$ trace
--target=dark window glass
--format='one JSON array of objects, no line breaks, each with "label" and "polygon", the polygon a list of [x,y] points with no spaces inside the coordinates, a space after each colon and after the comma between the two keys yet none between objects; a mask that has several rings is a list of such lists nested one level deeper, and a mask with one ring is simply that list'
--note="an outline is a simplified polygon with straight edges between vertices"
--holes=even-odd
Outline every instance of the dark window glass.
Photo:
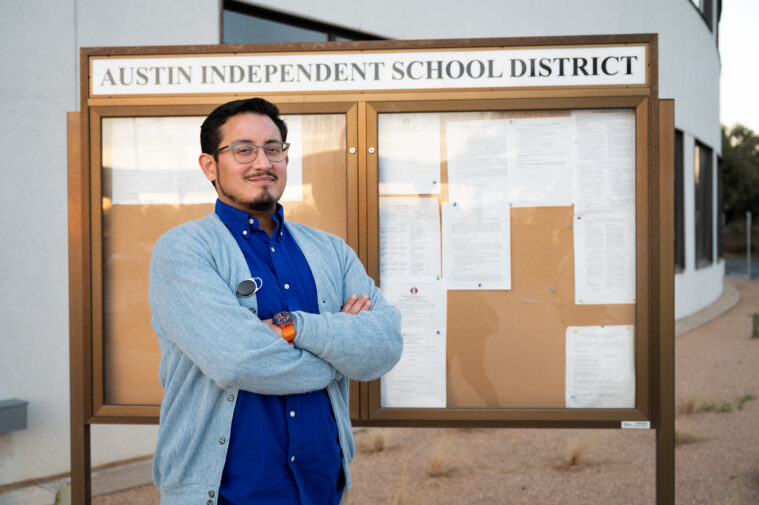
[{"label": "dark window glass", "polygon": [[713,262],[713,200],[712,196],[713,182],[712,149],[697,141],[694,147],[694,174],[695,196],[695,208],[696,268],[708,266]]},{"label": "dark window glass", "polygon": [[326,33],[303,28],[227,10],[223,10],[223,44],[271,43],[300,42],[314,42],[327,41],[328,37]]},{"label": "dark window glass", "polygon": [[309,42],[367,40],[379,40],[377,36],[321,22],[310,20],[262,7],[252,5],[236,0],[224,0],[223,5],[222,43],[231,44]]},{"label": "dark window glass", "polygon": [[722,259],[724,255],[723,235],[726,217],[724,212],[723,193],[723,173],[722,158],[718,156],[717,165],[717,217],[718,221],[717,234],[717,251],[718,259]]},{"label": "dark window glass", "polygon": [[714,29],[713,28],[713,5],[712,0],[703,0],[702,9],[702,14],[706,23],[710,30]]},{"label": "dark window glass", "polygon": [[[713,19],[714,19],[713,8],[714,4],[713,0],[690,0],[693,5],[702,17],[704,21],[710,30],[713,30],[714,26]],[[718,0],[718,16],[721,9],[721,5],[720,0]]]},{"label": "dark window glass", "polygon": [[674,157],[674,232],[675,272],[682,272],[685,267],[685,247],[684,224],[684,205],[683,182],[684,175],[683,148],[683,132],[677,129],[675,132]]}]

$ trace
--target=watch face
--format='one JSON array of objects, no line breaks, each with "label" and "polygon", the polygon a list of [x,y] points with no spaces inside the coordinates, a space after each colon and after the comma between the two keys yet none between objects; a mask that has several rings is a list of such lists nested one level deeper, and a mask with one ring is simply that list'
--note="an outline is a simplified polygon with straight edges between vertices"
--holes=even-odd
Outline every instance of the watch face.
[{"label": "watch face", "polygon": [[290,323],[292,320],[292,315],[288,311],[283,311],[273,315],[272,318],[273,322],[278,325],[282,325]]}]

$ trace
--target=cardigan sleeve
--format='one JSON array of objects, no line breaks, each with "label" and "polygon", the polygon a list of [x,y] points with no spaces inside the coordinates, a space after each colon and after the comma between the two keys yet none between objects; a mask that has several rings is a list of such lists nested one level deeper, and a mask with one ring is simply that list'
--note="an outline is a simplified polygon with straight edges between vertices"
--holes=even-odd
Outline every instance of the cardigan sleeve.
[{"label": "cardigan sleeve", "polygon": [[388,304],[350,247],[341,240],[334,246],[339,262],[340,271],[334,273],[342,284],[342,306],[351,294],[368,294],[372,302],[370,310],[351,315],[342,312],[314,314],[299,312],[293,313],[296,336],[294,343],[296,347],[309,351],[332,365],[350,379],[364,381],[373,380],[390,370],[400,359],[403,344],[400,327],[400,313],[398,309]]},{"label": "cardigan sleeve", "polygon": [[209,238],[180,227],[165,233],[155,245],[151,259],[149,282],[149,298],[154,329],[159,336],[172,342],[210,378],[222,388],[235,388],[263,394],[294,394],[323,389],[340,376],[332,365],[305,349],[292,346],[277,336],[250,311],[240,305],[235,294],[219,273],[219,258],[215,256]]}]

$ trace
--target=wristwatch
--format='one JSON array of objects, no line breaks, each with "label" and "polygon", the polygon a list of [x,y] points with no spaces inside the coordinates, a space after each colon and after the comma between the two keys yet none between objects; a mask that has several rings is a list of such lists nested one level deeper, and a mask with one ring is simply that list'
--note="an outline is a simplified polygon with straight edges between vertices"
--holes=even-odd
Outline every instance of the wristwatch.
[{"label": "wristwatch", "polygon": [[272,322],[278,326],[282,329],[283,337],[288,343],[292,344],[294,340],[295,336],[295,331],[294,327],[293,320],[291,313],[287,311],[282,311],[277,313],[272,316]]}]

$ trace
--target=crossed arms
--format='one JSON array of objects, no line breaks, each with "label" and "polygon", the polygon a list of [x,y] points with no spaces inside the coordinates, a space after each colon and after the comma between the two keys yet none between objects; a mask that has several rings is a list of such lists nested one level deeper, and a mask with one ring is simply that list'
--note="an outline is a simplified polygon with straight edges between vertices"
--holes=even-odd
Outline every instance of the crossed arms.
[{"label": "crossed arms", "polygon": [[[180,227],[165,234],[155,245],[151,259],[149,296],[155,330],[164,347],[178,350],[221,388],[237,388],[263,394],[294,394],[322,389],[343,376],[357,380],[371,380],[388,371],[400,358],[402,343],[399,312],[386,302],[350,248],[343,243],[335,245],[334,271],[329,272],[342,286],[341,293],[332,295],[344,297],[335,306],[343,306],[340,312],[315,314],[293,312],[297,337],[292,346],[279,336],[269,321],[262,321],[238,301],[233,286],[249,272],[232,238],[233,247],[216,244],[213,239]],[[350,297],[357,292],[365,295]]]}]

